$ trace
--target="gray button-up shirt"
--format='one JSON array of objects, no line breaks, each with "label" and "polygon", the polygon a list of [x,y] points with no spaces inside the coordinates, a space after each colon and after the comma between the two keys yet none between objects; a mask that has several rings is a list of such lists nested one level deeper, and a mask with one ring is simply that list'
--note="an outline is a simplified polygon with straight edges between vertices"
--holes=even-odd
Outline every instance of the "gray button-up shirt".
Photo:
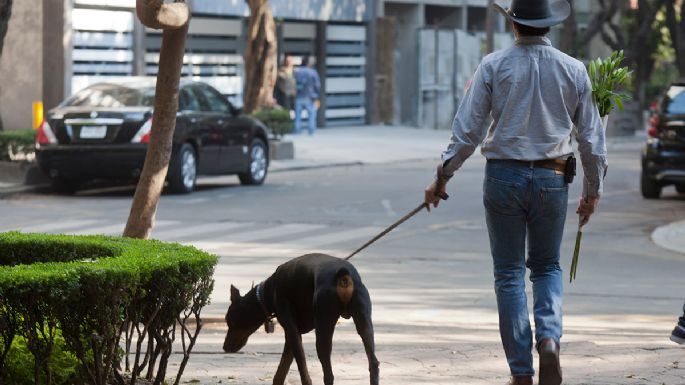
[{"label": "gray button-up shirt", "polygon": [[[460,105],[453,122],[451,142],[442,156],[446,176],[452,175],[475,150],[482,143],[481,153],[488,159],[542,160],[562,157],[573,153],[572,138],[576,138],[585,175],[584,195],[592,197],[601,195],[607,164],[605,134],[598,111],[593,99],[591,83],[584,64],[552,47],[548,37],[525,37],[517,38],[515,46],[486,56],[478,67],[470,87]],[[489,115],[493,119],[488,129],[484,126]]]}]

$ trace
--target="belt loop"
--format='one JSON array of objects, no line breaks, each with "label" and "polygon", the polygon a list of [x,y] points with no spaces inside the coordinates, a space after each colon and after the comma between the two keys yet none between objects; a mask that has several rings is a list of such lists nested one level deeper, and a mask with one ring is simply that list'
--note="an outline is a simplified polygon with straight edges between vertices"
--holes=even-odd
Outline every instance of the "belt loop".
[{"label": "belt loop", "polygon": [[529,161],[528,164],[529,162],[529,167],[530,169],[534,169],[535,165],[535,161]]}]

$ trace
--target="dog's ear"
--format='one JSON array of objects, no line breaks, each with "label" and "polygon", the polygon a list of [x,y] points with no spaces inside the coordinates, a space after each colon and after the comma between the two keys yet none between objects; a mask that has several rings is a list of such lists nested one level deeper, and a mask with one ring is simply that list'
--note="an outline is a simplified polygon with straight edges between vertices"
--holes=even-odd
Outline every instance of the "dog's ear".
[{"label": "dog's ear", "polygon": [[241,297],[240,296],[239,290],[234,286],[232,284],[230,290],[231,294],[230,298],[232,303],[238,303]]}]

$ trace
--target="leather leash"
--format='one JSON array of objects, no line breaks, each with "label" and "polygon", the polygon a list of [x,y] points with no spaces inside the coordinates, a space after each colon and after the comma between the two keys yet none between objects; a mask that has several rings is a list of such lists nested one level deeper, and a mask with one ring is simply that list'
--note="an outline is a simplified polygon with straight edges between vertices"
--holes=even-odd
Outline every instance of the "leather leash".
[{"label": "leather leash", "polygon": [[[348,260],[363,250],[383,237],[397,227],[424,209],[429,210],[429,204],[424,202],[400,219],[394,223],[370,240],[347,257],[344,260]],[[440,192],[442,186],[439,182],[436,187],[435,195],[439,197],[444,200],[446,200],[450,197],[446,194]],[[440,181],[440,182],[444,184],[444,182]]]}]

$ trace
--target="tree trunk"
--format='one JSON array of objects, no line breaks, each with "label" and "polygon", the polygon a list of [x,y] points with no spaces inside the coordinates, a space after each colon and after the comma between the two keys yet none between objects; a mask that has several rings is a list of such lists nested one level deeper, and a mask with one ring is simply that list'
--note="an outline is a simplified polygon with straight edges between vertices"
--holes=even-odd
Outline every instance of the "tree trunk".
[{"label": "tree trunk", "polygon": [[[679,6],[678,2],[674,0],[666,0],[666,25],[669,31],[675,53],[675,63],[680,77],[685,77],[685,3],[681,2]],[[680,19],[677,18],[676,13],[678,6],[680,7]]]},{"label": "tree trunk", "polygon": [[563,52],[565,52],[571,56],[576,56],[577,29],[576,16],[574,4],[573,0],[570,1],[571,9],[571,13],[562,25],[559,49]]},{"label": "tree trunk", "polygon": [[[8,28],[11,15],[12,4],[13,0],[0,0],[0,56],[1,58],[4,46],[4,41]],[[0,114],[0,131],[4,131],[4,128],[2,120],[2,116]]]},{"label": "tree trunk", "polygon": [[154,225],[156,209],[166,177],[170,158],[178,104],[179,83],[182,68],[186,37],[191,13],[184,2],[166,3],[162,0],[137,0],[137,11],[139,19],[147,26],[153,28],[163,28],[163,33],[156,87],[153,123],[144,165],[134,197],[127,224],[123,235],[127,237],[148,239]]},{"label": "tree trunk", "polygon": [[276,28],[271,9],[267,0],[246,0],[250,10],[250,15],[247,36],[247,47],[244,55],[245,71],[244,106],[245,113],[250,113],[261,107],[269,107],[273,105],[273,91],[277,75],[277,45]]}]

